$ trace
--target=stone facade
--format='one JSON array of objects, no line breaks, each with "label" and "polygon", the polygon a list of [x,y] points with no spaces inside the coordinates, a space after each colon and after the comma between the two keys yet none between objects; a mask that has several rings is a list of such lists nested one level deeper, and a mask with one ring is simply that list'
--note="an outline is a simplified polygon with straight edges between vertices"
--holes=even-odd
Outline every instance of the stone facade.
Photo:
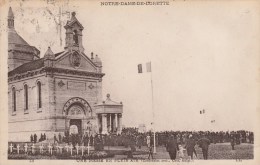
[{"label": "stone facade", "polygon": [[[102,77],[105,75],[102,72],[102,63],[98,56],[94,56],[91,52],[91,59],[84,53],[84,49],[82,45],[82,33],[83,27],[76,18],[76,15],[73,11],[72,17],[65,27],[66,31],[66,44],[65,49],[61,52],[54,54],[49,47],[43,58],[38,58],[37,51],[35,55],[29,51],[33,49],[29,44],[22,48],[28,51],[23,52],[22,58],[31,57],[28,61],[21,63],[13,59],[13,57],[9,52],[9,61],[8,65],[10,65],[8,76],[9,119],[8,123],[9,131],[9,141],[29,141],[30,135],[36,133],[39,138],[40,133],[45,133],[50,140],[54,135],[60,133],[64,135],[65,131],[70,131],[71,125],[76,125],[78,129],[78,133],[85,133],[91,124],[91,133],[108,133],[108,131],[116,130],[116,133],[120,133],[121,129],[120,125],[121,121],[120,117],[117,118],[117,125],[113,124],[114,129],[111,129],[112,124],[112,119],[115,120],[115,117],[107,120],[99,120],[100,115],[104,116],[112,113],[121,116],[123,109],[122,103],[110,102],[102,101]],[[17,52],[18,48],[12,38],[9,38],[9,46],[13,46],[12,52]],[[100,111],[100,108],[105,106],[108,110],[110,107],[110,112]],[[9,11],[9,18],[14,18],[13,13]],[[18,35],[15,31],[14,26],[12,26],[12,33],[14,32]],[[104,105],[105,102],[112,105]],[[101,121],[105,124],[100,125]]]}]

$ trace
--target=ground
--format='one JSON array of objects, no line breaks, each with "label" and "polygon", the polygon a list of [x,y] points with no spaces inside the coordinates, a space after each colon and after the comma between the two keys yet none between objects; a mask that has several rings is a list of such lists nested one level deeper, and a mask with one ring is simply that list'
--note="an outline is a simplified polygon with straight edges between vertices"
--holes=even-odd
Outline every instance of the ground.
[{"label": "ground", "polygon": [[[209,154],[208,159],[214,160],[215,159],[252,159],[254,158],[253,145],[254,144],[244,144],[236,145],[234,150],[232,152],[230,143],[223,143],[221,144],[211,144],[209,147]],[[127,159],[127,151],[130,151],[130,148],[121,147],[115,146],[117,147],[111,147],[105,146],[104,149],[106,151],[111,155],[115,155],[114,156],[106,159]],[[66,155],[61,157],[44,155],[35,155],[37,156],[30,155],[28,156],[24,154],[20,154],[19,156],[16,154],[12,154],[10,158],[8,159],[12,159],[17,156],[21,159],[63,159],[67,156]],[[159,146],[156,150],[156,154],[154,154],[154,158],[157,159],[170,159],[168,152],[167,152],[165,147],[161,146]],[[147,159],[148,157],[147,147],[142,147],[141,149],[137,149],[137,151],[133,153],[133,159]],[[197,146],[195,147],[198,157],[193,159],[203,159],[201,148]],[[76,156],[76,152],[75,152],[74,150],[73,155],[74,155],[72,159],[76,158],[80,158],[80,152],[78,156]],[[188,153],[184,152],[185,158],[184,156],[183,160],[188,160],[187,154]],[[177,160],[179,160],[179,157],[177,153]]]},{"label": "ground", "polygon": [[[253,145],[251,144],[244,144],[236,145],[234,150],[232,152],[230,143],[223,143],[221,144],[211,144],[209,147],[209,154],[208,159],[252,159],[254,158]],[[157,147],[157,151],[155,155],[154,153],[154,157],[157,159],[170,159],[168,152],[167,152],[165,147]],[[203,159],[201,148],[200,149],[197,145],[196,148],[195,147],[198,156],[199,157],[194,159]],[[148,155],[134,155],[135,158],[146,159],[147,159]],[[122,158],[126,158],[126,156],[124,155],[115,155],[115,158],[119,158],[118,159]],[[182,159],[188,159],[187,154],[188,153],[185,153],[185,157]],[[142,147],[141,151],[142,150],[146,150],[146,147]],[[179,159],[178,154],[177,155],[177,159]]]}]

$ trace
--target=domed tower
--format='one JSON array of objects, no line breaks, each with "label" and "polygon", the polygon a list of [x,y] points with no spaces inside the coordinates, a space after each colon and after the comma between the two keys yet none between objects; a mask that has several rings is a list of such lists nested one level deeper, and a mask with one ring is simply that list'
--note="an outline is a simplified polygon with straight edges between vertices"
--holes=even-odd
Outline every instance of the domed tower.
[{"label": "domed tower", "polygon": [[8,17],[8,21],[7,19],[8,25],[8,71],[10,71],[24,64],[32,61],[36,59],[39,59],[40,51],[33,46],[30,46],[16,31],[14,25],[14,15],[11,7],[9,8]]}]

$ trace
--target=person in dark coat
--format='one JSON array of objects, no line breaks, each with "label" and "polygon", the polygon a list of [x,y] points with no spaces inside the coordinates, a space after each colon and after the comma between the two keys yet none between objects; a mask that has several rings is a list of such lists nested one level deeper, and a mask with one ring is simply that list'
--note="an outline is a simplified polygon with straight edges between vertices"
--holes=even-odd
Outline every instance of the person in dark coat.
[{"label": "person in dark coat", "polygon": [[60,133],[58,135],[59,143],[62,143],[62,137]]},{"label": "person in dark coat", "polygon": [[192,136],[193,135],[189,135],[189,137],[186,141],[186,143],[187,155],[191,157],[192,160],[193,158],[193,151],[197,157],[196,153],[195,148],[196,143]]},{"label": "person in dark coat", "polygon": [[142,143],[142,137],[143,136],[139,135],[137,137],[137,145],[139,149],[141,149]]},{"label": "person in dark coat", "polygon": [[[83,139],[84,143],[84,146],[88,146],[89,141],[89,137],[86,133],[83,137],[84,141]],[[89,143],[89,145],[90,145],[90,144]]]},{"label": "person in dark coat", "polygon": [[46,140],[46,134],[44,132],[43,136],[43,140]]},{"label": "person in dark coat", "polygon": [[37,141],[37,136],[38,135],[34,134],[34,143],[38,142]]},{"label": "person in dark coat", "polygon": [[31,133],[30,140],[32,142],[34,142],[33,135]]},{"label": "person in dark coat", "polygon": [[232,150],[236,150],[235,149],[234,147],[236,142],[234,137],[233,136],[232,134],[231,136],[231,140],[230,141],[232,149]]},{"label": "person in dark coat", "polygon": [[201,149],[202,147],[202,151],[204,160],[207,160],[208,158],[208,148],[210,144],[210,140],[204,136],[198,140],[198,144]]},{"label": "person in dark coat", "polygon": [[172,135],[168,141],[166,145],[166,150],[167,150],[169,154],[171,159],[174,160],[176,159],[176,154],[179,149],[176,138]]},{"label": "person in dark coat", "polygon": [[94,139],[92,135],[90,135],[90,145],[93,146]]},{"label": "person in dark coat", "polygon": [[150,145],[148,149],[149,150],[148,153],[148,159],[152,158],[153,160],[153,145]]},{"label": "person in dark coat", "polygon": [[58,141],[55,133],[54,135],[54,143],[55,145],[57,141],[58,144]]}]

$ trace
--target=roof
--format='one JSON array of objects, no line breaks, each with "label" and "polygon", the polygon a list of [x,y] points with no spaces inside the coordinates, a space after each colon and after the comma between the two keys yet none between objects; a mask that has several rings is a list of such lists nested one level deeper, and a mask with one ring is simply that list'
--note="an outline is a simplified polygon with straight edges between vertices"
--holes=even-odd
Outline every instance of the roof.
[{"label": "roof", "polygon": [[110,94],[107,94],[107,99],[101,103],[96,104],[96,106],[109,105],[118,106],[122,106],[122,102],[119,103],[111,100],[110,98]]},{"label": "roof", "polygon": [[50,47],[49,46],[46,52],[45,51],[44,58],[47,59],[54,59],[55,57],[55,56]]},{"label": "roof", "polygon": [[12,11],[12,10],[11,6],[9,9],[8,16],[8,50],[23,51],[27,52],[32,53],[38,58],[39,58],[40,51],[36,48],[34,46],[30,46],[16,31],[14,27],[14,15]]},{"label": "roof", "polygon": [[45,56],[50,56],[54,55],[54,54],[49,46],[47,50],[44,55]]},{"label": "roof", "polygon": [[8,16],[10,18],[14,18],[14,15],[11,7],[9,7]]},{"label": "roof", "polygon": [[16,68],[8,73],[8,76],[11,76],[17,74],[23,73],[29,71],[38,69],[43,67],[44,65],[44,59],[42,58],[35,60],[24,64]]},{"label": "roof", "polygon": [[8,32],[8,43],[11,44],[16,44],[30,46],[14,29],[10,29]]},{"label": "roof", "polygon": [[56,57],[63,53],[64,51],[58,53],[56,53],[55,56]]},{"label": "roof", "polygon": [[76,13],[74,12],[72,12],[71,20],[69,21],[67,21],[66,25],[64,27],[66,28],[71,26],[76,22],[77,22],[81,29],[85,29],[84,28],[81,24],[77,19],[76,17]]}]

